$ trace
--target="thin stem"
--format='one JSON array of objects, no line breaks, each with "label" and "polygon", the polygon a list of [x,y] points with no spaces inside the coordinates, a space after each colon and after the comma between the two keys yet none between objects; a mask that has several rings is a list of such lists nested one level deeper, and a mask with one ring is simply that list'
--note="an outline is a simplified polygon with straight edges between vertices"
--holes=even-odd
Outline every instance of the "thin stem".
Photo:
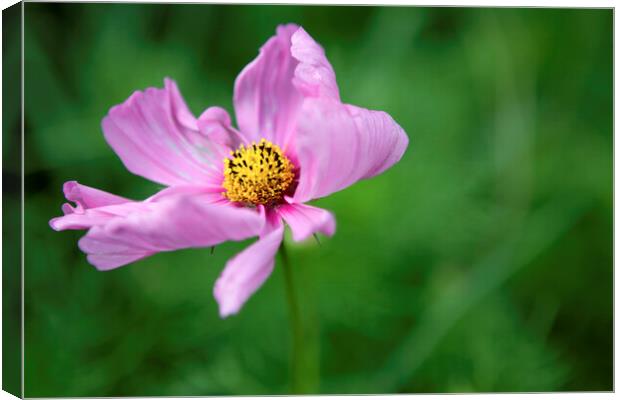
[{"label": "thin stem", "polygon": [[286,295],[288,304],[290,321],[290,328],[292,335],[291,373],[291,389],[294,394],[298,394],[303,392],[303,366],[304,361],[303,342],[303,332],[298,303],[296,298],[291,266],[287,251],[283,240],[279,250],[283,267],[285,282]]}]

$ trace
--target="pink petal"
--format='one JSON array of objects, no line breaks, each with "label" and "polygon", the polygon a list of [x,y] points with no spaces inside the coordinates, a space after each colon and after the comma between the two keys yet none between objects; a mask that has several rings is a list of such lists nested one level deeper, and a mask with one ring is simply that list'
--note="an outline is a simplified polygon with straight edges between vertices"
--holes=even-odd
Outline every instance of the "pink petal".
[{"label": "pink petal", "polygon": [[104,225],[93,226],[79,242],[79,248],[88,255],[88,261],[100,270],[112,269],[159,252],[194,247],[208,247],[230,240],[240,241],[259,234],[264,224],[264,217],[254,210],[219,204],[210,204],[197,196],[176,196],[157,202],[142,202],[146,209],[139,212],[134,212],[122,217],[111,219]]},{"label": "pink petal", "polygon": [[293,35],[291,39],[292,44],[291,51],[293,57],[299,62],[295,70],[295,75],[293,82],[298,89],[307,97],[328,97],[339,100],[339,91],[334,70],[325,55],[323,48],[316,42],[310,36],[303,28],[299,28]]},{"label": "pink petal", "polygon": [[285,151],[294,123],[294,117],[302,99],[301,95],[295,88],[292,81],[298,62],[291,55],[291,37],[298,28],[295,24],[278,26],[276,35],[272,37],[261,47],[259,56],[246,66],[236,79],[234,93],[234,105],[238,124],[241,131],[248,140],[258,142],[262,137],[280,145]]},{"label": "pink petal", "polygon": [[136,202],[132,201],[127,203],[87,209],[82,212],[72,212],[60,217],[53,218],[50,222],[50,226],[56,231],[69,230],[79,230],[88,229],[94,226],[103,225],[116,218],[126,216],[132,213],[144,211],[148,210],[148,206],[143,202]]},{"label": "pink petal", "polygon": [[284,226],[279,218],[272,222],[270,231],[263,232],[259,240],[238,254],[229,261],[214,286],[214,296],[219,304],[220,316],[224,318],[238,312],[247,300],[264,282],[270,275],[274,266],[274,258],[283,238]]},{"label": "pink petal", "polygon": [[335,231],[335,220],[332,214],[324,209],[302,204],[286,204],[279,207],[277,210],[280,215],[290,227],[295,241],[302,241],[308,238],[314,233],[318,232],[331,237]]},{"label": "pink petal", "polygon": [[296,138],[297,156],[300,169],[299,183],[294,196],[294,203],[302,203],[309,200],[322,197],[343,189],[360,180],[378,175],[398,161],[402,156],[408,145],[408,138],[404,131],[387,113],[369,110],[350,105],[342,104],[335,100],[324,98],[310,98],[305,100],[299,116]]},{"label": "pink petal", "polygon": [[219,184],[223,178],[222,169],[223,171],[223,159],[229,156],[230,150],[236,149],[243,143],[247,142],[245,138],[237,130],[232,127],[230,117],[227,111],[219,107],[210,107],[203,112],[199,118],[197,125],[201,134],[208,138],[204,151],[212,153],[216,170],[220,171],[220,179],[215,179]]},{"label": "pink petal", "polygon": [[80,184],[76,181],[68,181],[63,185],[63,189],[66,199],[75,203],[75,207],[69,203],[63,204],[62,209],[65,215],[50,220],[50,226],[57,231],[69,229],[87,229],[94,225],[105,223],[111,218],[128,213],[132,207],[136,207],[137,202]]},{"label": "pink petal", "polygon": [[256,141],[265,138],[279,145],[287,152],[291,143],[296,117],[305,96],[326,96],[338,99],[339,97],[335,74],[321,47],[301,28],[293,24],[278,26],[276,35],[270,38],[260,50],[259,56],[244,68],[235,82],[234,102],[238,125],[241,131],[249,141]]},{"label": "pink petal", "polygon": [[226,203],[230,203],[223,197],[222,192],[225,190],[220,186],[208,186],[180,185],[163,189],[152,196],[145,200],[145,202],[157,202],[174,196],[187,195],[191,195],[200,198],[201,201],[209,203],[218,203],[222,200],[226,200]]},{"label": "pink petal", "polygon": [[121,159],[128,170],[153,181],[167,185],[209,182],[219,175],[214,168],[215,160],[206,137],[199,132],[198,123],[185,104],[175,83],[169,79],[165,79],[165,89],[149,88],[143,92],[137,91],[122,104],[112,107],[102,122],[102,128],[107,141]]},{"label": "pink petal", "polygon": [[[63,191],[66,199],[75,202],[78,210],[82,210],[92,208],[116,204],[120,204],[132,201],[125,198],[83,185],[80,184],[76,181],[66,181],[63,186]],[[71,212],[77,211],[69,205]]]},{"label": "pink petal", "polygon": [[66,199],[76,203],[75,207],[68,203],[63,204],[62,209],[65,215],[50,220],[50,226],[56,231],[69,230],[77,230],[88,229],[97,225],[104,225],[112,219],[129,215],[130,213],[148,211],[151,206],[147,203],[158,202],[174,196],[185,195],[199,196],[202,201],[210,203],[227,203],[221,194],[222,188],[218,186],[214,187],[200,186],[177,186],[164,189],[144,201],[135,201],[127,199],[90,187],[82,185],[75,181],[70,181],[65,183],[63,187]]}]

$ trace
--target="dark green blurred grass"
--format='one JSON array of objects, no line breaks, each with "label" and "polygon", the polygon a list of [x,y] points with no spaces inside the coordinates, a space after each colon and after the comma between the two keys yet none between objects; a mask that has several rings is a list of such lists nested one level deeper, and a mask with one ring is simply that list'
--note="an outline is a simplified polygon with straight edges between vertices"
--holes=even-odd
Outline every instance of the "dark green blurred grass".
[{"label": "dark green blurred grass", "polygon": [[2,104],[2,133],[3,155],[2,162],[3,176],[2,187],[3,195],[2,200],[3,214],[2,230],[4,239],[2,253],[2,313],[3,317],[2,334],[2,389],[18,397],[22,395],[21,385],[22,377],[21,280],[21,192],[21,178],[19,174],[21,167],[21,153],[20,149],[21,127],[20,110],[22,106],[21,85],[21,4],[19,3],[2,10],[2,56],[3,60],[2,71],[2,96],[5,100]]},{"label": "dark green blurred grass", "polygon": [[195,115],[211,104],[231,110],[233,79],[280,23],[298,22],[323,45],[337,73],[343,101],[389,112],[410,135],[411,145],[401,162],[388,172],[316,203],[335,212],[339,227],[334,238],[291,248],[311,358],[305,385],[313,393],[353,393],[612,390],[612,10],[503,9],[81,4],[26,4],[26,9],[26,370],[26,396],[281,394],[288,392],[289,331],[280,268],[236,317],[220,321],[211,288],[226,260],[246,244],[231,243],[219,246],[213,256],[201,249],[162,254],[109,273],[96,272],[76,247],[81,232],[53,233],[46,221],[60,213],[62,182],[72,179],[128,197],[145,198],[159,187],[127,172],[104,140],[98,124],[106,111],[138,89],[162,85],[163,76],[174,77]]}]

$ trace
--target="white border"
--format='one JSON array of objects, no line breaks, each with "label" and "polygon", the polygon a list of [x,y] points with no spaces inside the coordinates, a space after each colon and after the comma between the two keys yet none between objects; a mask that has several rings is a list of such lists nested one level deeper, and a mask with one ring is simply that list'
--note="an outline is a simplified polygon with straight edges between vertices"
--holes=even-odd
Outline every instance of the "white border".
[{"label": "white border", "polygon": [[[615,7],[616,2],[596,0],[588,1],[561,1],[557,0],[535,1],[530,0],[520,1],[503,1],[479,0],[475,2],[459,0],[443,1],[432,0],[420,1],[411,1],[385,0],[381,2],[376,2],[360,0],[355,1],[339,0],[335,1],[323,0],[303,1],[294,1],[298,4],[331,5],[335,4],[356,5],[377,5],[400,6],[414,5],[421,6],[494,7],[560,7],[564,8],[577,7],[599,7],[606,8]],[[460,399],[537,399],[560,400],[590,399],[594,400],[615,398],[615,393],[544,393],[540,394],[479,394],[445,395],[428,394],[412,395],[377,395],[372,398],[419,398],[431,400],[445,399],[454,396]],[[23,264],[24,250],[24,215],[23,211],[24,203],[24,131],[24,79],[21,83],[22,97],[22,129],[21,168],[22,174],[21,181],[22,213],[21,218],[22,228],[20,234],[22,246],[21,251]],[[618,358],[618,350],[615,344],[616,335],[619,323],[615,313],[619,305],[614,289],[614,389],[619,383],[615,362]],[[615,256],[618,244],[616,208],[620,206],[620,202],[614,192],[614,267],[615,265]],[[207,3],[220,4],[264,4],[267,2],[255,0],[236,1],[214,0]],[[22,264],[22,365],[22,397],[24,378],[23,369],[24,353],[23,298],[24,269]],[[363,399],[369,396],[303,396],[309,399]],[[615,57],[618,44],[619,35],[615,28],[615,10],[614,12],[614,77],[618,71]],[[614,131],[616,131],[619,107],[615,101],[615,96],[617,92],[617,84],[614,78]],[[147,3],[206,3],[202,1],[190,0],[180,1],[160,0],[152,0]],[[614,156],[614,188],[617,187],[620,180]],[[23,29],[24,7],[22,3],[22,78],[24,75],[23,42]],[[280,399],[278,396],[250,396],[242,398],[249,399]],[[12,0],[0,0],[0,6],[4,9],[16,3]],[[291,0],[271,0],[266,4],[292,4]],[[0,391],[0,400],[16,398],[10,394]],[[614,155],[620,154],[620,146],[615,140],[614,134]],[[614,268],[614,288],[618,286],[618,278]],[[165,397],[169,399],[184,399],[188,397]],[[118,1],[102,0],[97,2],[120,2]],[[0,46],[2,23],[0,19]],[[84,0],[76,0],[75,2],[93,2]],[[0,364],[0,384],[2,367]],[[0,94],[3,87],[0,81]],[[137,1],[123,1],[127,3],[132,3]],[[2,324],[0,319],[0,336]],[[3,181],[0,175],[0,186]],[[0,231],[0,242],[3,235]],[[2,121],[0,115],[0,127]]]}]

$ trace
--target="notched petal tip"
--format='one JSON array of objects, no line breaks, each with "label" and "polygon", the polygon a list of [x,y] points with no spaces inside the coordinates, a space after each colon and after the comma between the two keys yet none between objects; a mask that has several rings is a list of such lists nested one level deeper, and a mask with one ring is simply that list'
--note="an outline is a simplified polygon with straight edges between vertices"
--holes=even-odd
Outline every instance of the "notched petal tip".
[{"label": "notched petal tip", "polygon": [[293,58],[298,61],[293,82],[297,89],[307,97],[318,97],[325,96],[339,99],[339,91],[336,79],[335,73],[325,54],[323,47],[317,42],[300,26],[291,37],[291,46],[290,50]]},{"label": "notched petal tip", "polygon": [[287,23],[285,24],[281,24],[277,26],[276,31],[276,35],[281,36],[283,36],[289,38],[296,32],[300,29],[302,29],[301,26],[295,23]]},{"label": "notched petal tip", "polygon": [[294,32],[292,36],[292,41],[296,41],[300,39],[308,39],[313,40],[306,30],[301,26],[298,26],[296,30]]},{"label": "notched petal tip", "polygon": [[164,87],[167,88],[173,87],[177,87],[176,81],[175,80],[171,78],[166,76],[163,81],[164,81]]},{"label": "notched petal tip", "polygon": [[62,217],[54,217],[56,218],[52,218],[49,222],[50,227],[54,230],[56,231],[60,231],[62,230],[60,225],[59,223]]},{"label": "notched petal tip", "polygon": [[74,201],[77,196],[79,195],[79,191],[78,182],[74,180],[70,180],[72,181],[68,181],[63,184],[63,192],[67,200]]},{"label": "notched petal tip", "polygon": [[75,213],[76,210],[75,209],[72,205],[68,203],[64,203],[61,207],[61,211],[62,211],[64,215],[66,215]]}]

